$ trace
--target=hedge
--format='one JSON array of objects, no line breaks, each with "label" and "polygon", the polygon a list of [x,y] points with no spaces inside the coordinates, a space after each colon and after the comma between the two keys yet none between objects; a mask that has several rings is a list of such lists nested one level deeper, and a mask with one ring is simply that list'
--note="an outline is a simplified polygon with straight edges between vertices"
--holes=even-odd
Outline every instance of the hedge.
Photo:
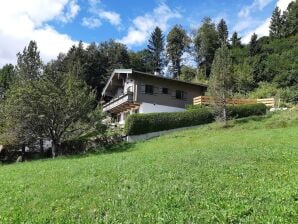
[{"label": "hedge", "polygon": [[[127,119],[125,123],[125,133],[128,135],[136,135],[148,133],[173,129],[178,128],[210,123],[214,120],[214,116],[211,109],[207,107],[201,107],[195,109],[193,108],[184,112],[164,113],[137,114],[130,115]],[[229,118],[239,118],[251,116],[255,116],[262,115],[266,114],[266,106],[263,104],[253,104],[249,105],[227,106],[227,114]]]},{"label": "hedge", "polygon": [[228,106],[227,109],[227,114],[229,118],[241,118],[251,116],[257,116],[266,114],[266,111],[267,109],[265,104],[258,103],[258,104],[239,105],[235,106]]},{"label": "hedge", "polygon": [[136,114],[130,115],[127,119],[125,123],[125,133],[128,135],[136,135],[154,132],[167,130],[184,127],[198,125],[213,122],[213,116],[211,112],[207,109],[202,108],[197,110],[181,112],[165,113]]}]

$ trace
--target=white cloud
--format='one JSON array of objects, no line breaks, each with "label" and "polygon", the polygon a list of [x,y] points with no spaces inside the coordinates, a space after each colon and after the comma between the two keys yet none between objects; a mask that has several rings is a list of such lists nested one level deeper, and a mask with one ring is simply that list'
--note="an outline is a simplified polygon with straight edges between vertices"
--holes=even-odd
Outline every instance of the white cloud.
[{"label": "white cloud", "polygon": [[114,12],[109,11],[105,11],[101,10],[99,13],[99,16],[100,18],[108,20],[111,24],[117,26],[121,24],[121,18],[119,14]]},{"label": "white cloud", "polygon": [[[269,29],[271,18],[272,17],[269,17],[264,21],[256,28],[249,31],[245,33],[245,34],[242,40],[244,44],[245,43],[249,43],[250,39],[252,34],[255,33],[259,36],[257,37],[268,36],[269,34]],[[281,10],[282,11],[286,10],[289,3],[293,1],[294,0],[278,0],[276,4]]]},{"label": "white cloud", "polygon": [[164,31],[168,29],[168,24],[169,20],[177,18],[181,18],[181,14],[178,11],[170,9],[165,3],[161,3],[158,7],[154,9],[152,13],[148,13],[142,16],[140,16],[136,17],[133,21],[133,25],[129,27],[127,35],[122,38],[122,39],[117,41],[130,46],[135,45],[139,45],[144,44],[147,40],[150,34],[156,26],[158,26]]},{"label": "white cloud", "polygon": [[80,9],[80,7],[75,0],[71,0],[67,6],[66,8],[67,8],[66,12],[61,15],[59,19],[63,22],[66,23],[71,21],[78,13]]},{"label": "white cloud", "polygon": [[91,16],[89,17],[84,17],[82,21],[82,25],[88,27],[88,28],[92,28],[99,27],[102,23],[101,19],[102,20],[106,20],[112,25],[118,27],[121,25],[121,15],[113,11],[109,11],[104,9],[102,5],[101,0],[89,0],[89,11],[91,14]]},{"label": "white cloud", "polygon": [[24,47],[28,44],[30,40],[35,40],[37,43],[43,60],[47,61],[56,57],[61,52],[66,52],[70,46],[76,43],[67,35],[59,33],[52,27],[47,24],[49,21],[56,20],[68,22],[75,17],[79,10],[78,6],[74,0],[29,0],[23,1],[13,0],[5,1],[1,0],[0,17],[0,41],[1,45],[0,50],[0,65],[7,63],[16,63],[16,53],[22,51]]},{"label": "white cloud", "polygon": [[254,0],[251,5],[244,6],[239,12],[238,15],[240,17],[249,17],[252,12],[257,10],[261,10],[260,11],[269,4],[272,0]]},{"label": "white cloud", "polygon": [[265,21],[255,29],[254,30],[247,33],[246,34],[242,39],[242,42],[246,44],[249,43],[250,40],[253,33],[255,33],[259,36],[257,37],[268,36],[269,34],[269,30],[270,20],[272,19],[268,18]]},{"label": "white cloud", "polygon": [[286,10],[289,4],[293,1],[295,0],[277,0],[277,5],[281,10],[282,12]]},{"label": "white cloud", "polygon": [[82,23],[81,24],[86,27],[90,28],[90,29],[99,27],[99,25],[100,27],[102,23],[101,23],[100,19],[96,18],[89,17],[85,17],[82,19]]}]

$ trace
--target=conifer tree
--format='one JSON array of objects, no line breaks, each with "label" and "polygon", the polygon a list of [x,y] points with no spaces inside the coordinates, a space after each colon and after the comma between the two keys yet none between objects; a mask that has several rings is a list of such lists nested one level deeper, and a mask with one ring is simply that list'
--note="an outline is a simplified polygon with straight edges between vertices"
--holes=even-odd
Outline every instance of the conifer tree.
[{"label": "conifer tree", "polygon": [[203,19],[203,24],[199,29],[194,40],[195,51],[197,64],[197,67],[204,66],[205,74],[206,77],[208,77],[210,73],[212,63],[216,49],[220,46],[219,43],[218,33],[216,30],[215,25],[212,21],[210,17],[207,17]]},{"label": "conifer tree", "polygon": [[231,44],[232,48],[242,47],[241,41],[241,37],[238,37],[238,33],[236,32],[234,32],[232,36],[230,42],[231,40]]},{"label": "conifer tree", "polygon": [[186,32],[181,26],[177,25],[172,28],[167,37],[167,53],[168,57],[172,64],[173,77],[179,79],[179,77],[181,73],[181,69],[182,65],[181,66],[182,56],[185,51],[186,51],[189,46],[189,42],[190,42],[189,38],[186,33]]},{"label": "conifer tree", "polygon": [[18,75],[21,80],[34,80],[38,79],[41,75],[43,66],[43,64],[41,60],[39,51],[38,51],[36,42],[31,40],[28,46],[29,47],[25,47],[22,53],[18,53],[17,56],[17,65],[16,69]]},{"label": "conifer tree", "polygon": [[224,19],[221,19],[217,26],[217,33],[218,31],[219,40],[221,44],[221,45],[229,43],[228,42],[228,28],[226,23]]},{"label": "conifer tree", "polygon": [[260,52],[260,47],[257,40],[258,37],[257,34],[253,33],[253,36],[252,34],[251,39],[249,45],[249,50],[250,56],[254,56]]},{"label": "conifer tree", "polygon": [[150,59],[154,72],[156,72],[160,73],[165,63],[164,52],[165,46],[164,45],[165,38],[163,34],[161,29],[158,27],[156,27],[152,33],[149,40],[148,46],[148,50],[150,53]]},{"label": "conifer tree", "polygon": [[212,64],[211,74],[209,84],[209,90],[214,98],[214,102],[215,108],[219,113],[219,118],[225,122],[227,118],[226,110],[227,100],[231,94],[232,80],[232,60],[229,49],[226,45],[224,45],[218,49],[215,54],[214,60]]},{"label": "conifer tree", "polygon": [[282,35],[283,24],[283,20],[280,9],[277,7],[276,7],[272,15],[270,25],[270,29],[269,33],[270,37],[276,38],[280,38],[284,35]]}]

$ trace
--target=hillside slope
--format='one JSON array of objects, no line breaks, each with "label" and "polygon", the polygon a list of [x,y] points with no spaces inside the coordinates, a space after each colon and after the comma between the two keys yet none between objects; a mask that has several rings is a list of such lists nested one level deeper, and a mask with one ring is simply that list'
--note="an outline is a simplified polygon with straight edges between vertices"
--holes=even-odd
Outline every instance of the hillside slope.
[{"label": "hillside slope", "polygon": [[221,128],[216,123],[191,130],[178,132],[144,142],[133,144],[125,144],[115,147],[113,153],[71,158],[64,158],[4,166],[0,167],[0,223],[83,223],[174,223],[206,223],[215,222],[244,223],[295,223],[298,219],[298,110],[264,117],[244,119],[232,122],[228,128]]}]

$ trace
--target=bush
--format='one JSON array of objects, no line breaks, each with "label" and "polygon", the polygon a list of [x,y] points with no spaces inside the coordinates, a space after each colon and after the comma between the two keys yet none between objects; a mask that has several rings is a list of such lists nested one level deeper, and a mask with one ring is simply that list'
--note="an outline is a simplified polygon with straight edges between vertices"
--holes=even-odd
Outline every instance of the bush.
[{"label": "bush", "polygon": [[241,105],[233,106],[228,106],[227,108],[227,112],[228,118],[241,118],[251,116],[257,116],[266,114],[266,111],[267,109],[265,104],[258,103],[258,104]]},{"label": "bush", "polygon": [[73,139],[71,140],[63,141],[60,146],[59,148],[60,154],[66,155],[79,154],[85,152],[87,147],[87,141],[84,139]]},{"label": "bush", "polygon": [[213,116],[209,109],[199,108],[201,109],[192,110],[183,112],[163,113],[140,114],[136,114],[130,115],[127,119],[125,123],[125,133],[128,135],[136,135],[172,129],[184,127],[197,125],[209,123],[213,121]]},{"label": "bush", "polygon": [[[125,134],[130,135],[136,135],[166,130],[197,125],[209,123],[214,120],[214,116],[211,109],[207,107],[201,106],[196,106],[194,107],[190,107],[186,112],[162,113],[136,114],[130,115],[127,119],[125,123]],[[229,106],[227,108],[227,113],[229,118],[239,118],[251,116],[255,116],[262,115],[266,114],[266,106],[263,104],[253,104],[249,105]]]}]

